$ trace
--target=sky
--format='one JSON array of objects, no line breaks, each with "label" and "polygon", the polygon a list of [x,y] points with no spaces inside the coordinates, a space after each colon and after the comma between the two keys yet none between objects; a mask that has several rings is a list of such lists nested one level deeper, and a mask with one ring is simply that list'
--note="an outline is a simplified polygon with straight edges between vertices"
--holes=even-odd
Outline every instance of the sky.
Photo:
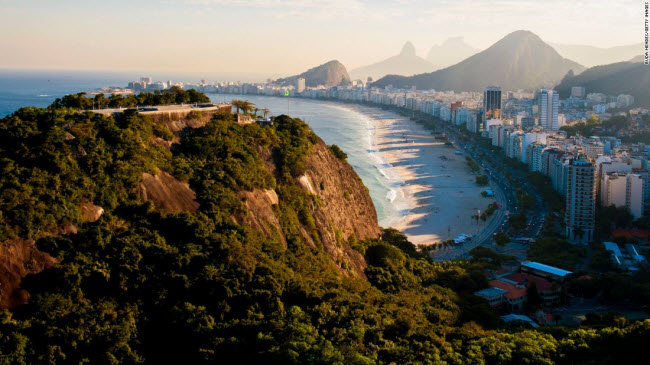
[{"label": "sky", "polygon": [[407,40],[413,42],[419,55],[425,58],[431,46],[442,43],[447,37],[462,36],[468,44],[483,50],[512,31],[524,29],[534,32],[547,42],[608,47],[642,42],[643,0],[617,0],[614,7],[612,1],[592,0],[471,0],[400,0],[394,1],[370,0],[110,0],[0,0],[0,68],[46,69],[248,73],[272,76],[295,74],[333,59],[338,59],[349,69],[373,63],[396,54]]}]

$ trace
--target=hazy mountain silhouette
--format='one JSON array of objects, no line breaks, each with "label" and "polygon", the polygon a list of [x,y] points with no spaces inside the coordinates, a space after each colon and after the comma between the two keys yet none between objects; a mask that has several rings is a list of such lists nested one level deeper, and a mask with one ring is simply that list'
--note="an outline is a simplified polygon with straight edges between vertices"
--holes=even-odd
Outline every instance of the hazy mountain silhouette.
[{"label": "hazy mountain silhouette", "polygon": [[596,66],[588,69],[577,76],[567,75],[556,88],[559,92],[561,97],[569,97],[572,86],[581,86],[585,87],[587,93],[599,92],[610,95],[629,94],[635,96],[635,105],[647,107],[650,107],[650,67],[640,62],[620,62],[607,65]]},{"label": "hazy mountain silhouette", "polygon": [[415,48],[411,42],[407,42],[403,47],[400,53],[397,55],[376,63],[358,68],[350,71],[350,76],[354,79],[364,79],[369,76],[376,80],[377,79],[389,74],[408,76],[432,71],[438,68],[433,64],[426,60],[416,55]]},{"label": "hazy mountain silhouette", "polygon": [[644,55],[640,55],[636,56],[629,60],[628,62],[644,62]]},{"label": "hazy mountain silhouette", "polygon": [[627,61],[639,54],[644,49],[641,43],[629,45],[606,48],[601,48],[592,46],[580,45],[567,45],[550,43],[561,56],[575,61],[587,67],[610,64],[614,63]]},{"label": "hazy mountain silhouette", "polygon": [[520,30],[509,34],[487,49],[455,65],[434,72],[407,77],[392,75],[387,76],[372,84],[379,87],[390,85],[401,88],[414,86],[420,89],[427,89],[465,91],[479,91],[489,85],[499,85],[505,90],[528,89],[534,89],[559,83],[569,70],[573,70],[576,74],[582,72],[586,67],[562,57],[550,46],[544,42],[532,32]]},{"label": "hazy mountain silhouette", "polygon": [[275,80],[274,83],[283,86],[295,85],[296,80],[299,78],[304,78],[307,87],[313,87],[324,86],[329,87],[336,86],[350,82],[350,77],[344,65],[337,60],[333,60],[319,66],[310,69],[298,75],[291,76]]},{"label": "hazy mountain silhouette", "polygon": [[453,65],[479,52],[480,50],[464,43],[463,37],[454,37],[448,39],[441,45],[436,45],[432,47],[427,56],[427,60],[433,64],[443,68]]}]

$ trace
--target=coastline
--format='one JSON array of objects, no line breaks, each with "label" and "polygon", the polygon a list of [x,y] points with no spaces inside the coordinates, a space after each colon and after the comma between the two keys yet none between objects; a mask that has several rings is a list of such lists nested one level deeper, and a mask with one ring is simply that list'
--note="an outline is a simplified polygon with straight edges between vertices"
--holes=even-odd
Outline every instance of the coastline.
[{"label": "coastline", "polygon": [[[483,211],[494,200],[482,197],[481,192],[487,188],[476,185],[475,176],[467,165],[464,154],[455,155],[456,148],[446,146],[421,125],[390,111],[361,106],[350,106],[350,108],[366,116],[371,125],[372,153],[377,153],[381,162],[385,168],[384,175],[392,181],[396,197],[393,203],[399,214],[382,223],[384,227],[390,227],[400,230],[415,244],[429,244],[455,238],[461,234],[475,235],[485,226],[486,222],[478,222],[471,218],[479,210]],[[386,176],[386,170],[394,176]]]}]

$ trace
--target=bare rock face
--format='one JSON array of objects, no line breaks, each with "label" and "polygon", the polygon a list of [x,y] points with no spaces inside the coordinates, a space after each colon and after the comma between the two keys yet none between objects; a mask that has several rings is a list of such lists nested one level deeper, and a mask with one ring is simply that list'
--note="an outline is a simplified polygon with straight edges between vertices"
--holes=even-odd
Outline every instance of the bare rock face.
[{"label": "bare rock face", "polygon": [[96,222],[101,216],[104,212],[104,209],[101,207],[88,202],[84,202],[80,204],[79,208],[81,212],[82,218],[85,222]]},{"label": "bare rock face", "polygon": [[239,214],[232,217],[237,224],[245,224],[254,228],[262,232],[268,237],[276,237],[286,247],[287,246],[280,222],[273,209],[273,205],[279,204],[279,198],[274,190],[264,190],[256,189],[252,191],[241,191],[237,194],[244,202],[248,213],[244,215]]},{"label": "bare rock face", "polygon": [[308,159],[306,173],[298,179],[302,188],[316,195],[323,204],[314,207],[314,217],[321,234],[321,238],[325,250],[339,267],[350,270],[355,276],[364,277],[363,271],[367,265],[362,255],[349,246],[348,239],[352,236],[359,240],[371,238],[377,238],[380,234],[376,211],[367,189],[351,166],[335,157],[324,141],[320,140],[313,148],[312,154]]},{"label": "bare rock face", "polygon": [[33,239],[28,239],[16,238],[0,243],[0,308],[12,308],[27,303],[29,296],[28,292],[20,288],[21,279],[29,274],[35,274],[53,266],[57,262],[49,254],[39,251]]},{"label": "bare rock face", "polygon": [[198,209],[199,205],[196,201],[196,196],[195,192],[191,190],[188,183],[181,182],[165,172],[161,172],[155,175],[143,173],[143,179],[139,186],[139,191],[143,200],[151,200],[154,204],[156,208],[172,212],[178,212],[185,211],[194,212]]},{"label": "bare rock face", "polygon": [[[377,238],[380,234],[375,208],[367,190],[352,167],[334,156],[327,145],[320,139],[313,147],[311,153],[306,162],[306,173],[296,179],[295,183],[307,192],[316,196],[320,203],[311,205],[312,213],[323,248],[343,274],[365,278],[364,270],[367,265],[362,255],[350,247],[349,240],[352,236],[358,240]],[[243,191],[239,193],[248,210],[246,217],[233,217],[237,223],[249,225],[272,237],[279,231],[282,242],[286,244],[279,221],[271,205],[277,204],[277,195],[269,191],[255,190],[251,192]],[[258,148],[258,152],[264,161],[266,169],[272,174],[276,174],[277,168],[274,164],[270,151]],[[304,239],[307,244],[317,247],[307,227],[300,227]]]}]

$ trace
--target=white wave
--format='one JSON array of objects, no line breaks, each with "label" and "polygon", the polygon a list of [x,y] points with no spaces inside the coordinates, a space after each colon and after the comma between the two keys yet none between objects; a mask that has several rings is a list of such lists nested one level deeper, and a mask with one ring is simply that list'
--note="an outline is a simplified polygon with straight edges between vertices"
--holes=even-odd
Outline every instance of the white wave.
[{"label": "white wave", "polygon": [[390,189],[386,195],[386,199],[390,201],[392,203],[395,199],[397,196],[396,190]]}]

